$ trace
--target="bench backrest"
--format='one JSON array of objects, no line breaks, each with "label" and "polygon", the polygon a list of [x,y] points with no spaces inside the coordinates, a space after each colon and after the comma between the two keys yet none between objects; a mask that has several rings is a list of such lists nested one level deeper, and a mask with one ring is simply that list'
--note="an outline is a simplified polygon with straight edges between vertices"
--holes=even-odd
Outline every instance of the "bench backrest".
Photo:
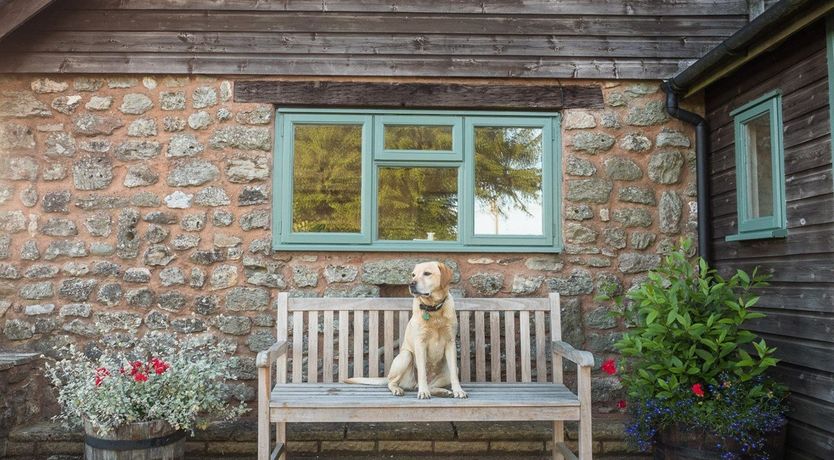
[{"label": "bench backrest", "polygon": [[[277,363],[277,381],[283,383],[321,382],[328,383],[343,381],[350,377],[384,377],[398,351],[401,336],[411,315],[412,298],[292,298],[281,292],[277,300],[277,339],[289,341],[289,350]],[[459,322],[458,341],[460,380],[464,382],[562,382],[561,358],[550,356],[550,340],[561,340],[559,294],[553,293],[547,298],[472,298],[454,299]]]}]

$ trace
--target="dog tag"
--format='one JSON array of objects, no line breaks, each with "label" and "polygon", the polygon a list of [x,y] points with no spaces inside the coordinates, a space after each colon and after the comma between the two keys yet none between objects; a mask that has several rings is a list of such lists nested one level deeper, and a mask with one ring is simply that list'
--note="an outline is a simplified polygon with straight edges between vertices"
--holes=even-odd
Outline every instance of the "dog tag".
[{"label": "dog tag", "polygon": [[422,317],[425,321],[428,321],[430,319],[430,315],[429,312],[425,311],[424,310]]}]

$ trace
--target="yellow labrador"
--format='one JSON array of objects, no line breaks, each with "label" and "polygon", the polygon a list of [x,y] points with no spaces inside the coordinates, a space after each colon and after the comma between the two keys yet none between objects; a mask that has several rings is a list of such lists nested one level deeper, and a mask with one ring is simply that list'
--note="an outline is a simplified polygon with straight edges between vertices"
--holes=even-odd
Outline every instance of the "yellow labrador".
[{"label": "yellow labrador", "polygon": [[[418,263],[414,269],[409,289],[414,298],[411,318],[407,325],[404,340],[386,378],[348,378],[347,383],[378,385],[387,385],[393,395],[402,396],[405,390],[418,389],[418,399],[427,399],[433,396],[453,396],[457,398],[467,398],[467,394],[461,387],[458,375],[456,341],[457,320],[453,299],[449,292],[452,273],[448,267],[438,262]],[[451,385],[451,391],[445,388]]]}]

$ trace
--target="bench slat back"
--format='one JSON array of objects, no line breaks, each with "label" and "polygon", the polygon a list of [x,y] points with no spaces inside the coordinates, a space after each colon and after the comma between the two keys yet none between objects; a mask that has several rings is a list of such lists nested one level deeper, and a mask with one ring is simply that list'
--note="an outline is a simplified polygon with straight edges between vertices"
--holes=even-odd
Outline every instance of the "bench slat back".
[{"label": "bench slat back", "polygon": [[[382,377],[386,375],[395,356],[411,314],[412,298],[289,298],[286,293],[280,293],[277,302],[277,334],[279,339],[289,339],[290,345],[287,355],[279,359],[276,367],[278,383],[340,382],[350,377]],[[550,357],[550,339],[561,339],[561,330],[558,294],[554,293],[548,298],[455,299],[455,308],[458,314],[458,348],[460,378],[462,382],[561,382],[561,359]]]}]

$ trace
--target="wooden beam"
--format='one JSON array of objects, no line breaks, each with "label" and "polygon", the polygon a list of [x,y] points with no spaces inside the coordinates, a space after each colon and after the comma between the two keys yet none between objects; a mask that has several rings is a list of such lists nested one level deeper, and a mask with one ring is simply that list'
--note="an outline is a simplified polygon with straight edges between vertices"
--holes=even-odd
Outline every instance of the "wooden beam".
[{"label": "wooden beam", "polygon": [[0,6],[0,40],[15,30],[45,8],[56,0],[10,0]]},{"label": "wooden beam", "polygon": [[511,85],[482,85],[426,83],[388,83],[311,81],[307,82],[289,81],[237,81],[235,85],[234,102],[252,102],[269,103],[284,107],[302,106],[309,107],[423,108],[444,109],[500,109],[553,111],[568,108],[603,108],[603,98],[600,86]]}]

